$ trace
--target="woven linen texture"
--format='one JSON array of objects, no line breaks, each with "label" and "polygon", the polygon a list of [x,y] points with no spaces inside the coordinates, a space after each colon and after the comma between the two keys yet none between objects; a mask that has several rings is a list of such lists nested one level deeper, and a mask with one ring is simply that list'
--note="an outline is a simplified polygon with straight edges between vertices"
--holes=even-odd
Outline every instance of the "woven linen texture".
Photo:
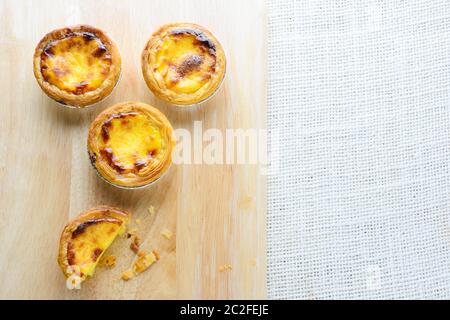
[{"label": "woven linen texture", "polygon": [[269,141],[269,154],[279,160],[268,176],[268,298],[341,299],[450,298],[450,57],[450,0],[385,0],[340,0],[268,0],[269,38],[268,127],[271,132],[279,131],[278,139]]}]

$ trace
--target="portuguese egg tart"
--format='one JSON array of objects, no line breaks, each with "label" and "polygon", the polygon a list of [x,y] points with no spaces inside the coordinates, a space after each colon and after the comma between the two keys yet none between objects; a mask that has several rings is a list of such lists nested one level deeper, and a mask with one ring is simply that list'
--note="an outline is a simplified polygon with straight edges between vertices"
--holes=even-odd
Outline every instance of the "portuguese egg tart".
[{"label": "portuguese egg tart", "polygon": [[134,188],[146,186],[155,181],[170,167],[172,160],[172,151],[175,144],[172,126],[164,115],[156,108],[140,102],[128,102],[115,105],[100,113],[91,125],[88,136],[88,149],[90,161],[101,177],[113,185],[126,188]]},{"label": "portuguese egg tart", "polygon": [[55,30],[47,34],[38,44],[35,50],[33,64],[34,74],[40,87],[50,97],[63,104],[78,107],[83,107],[96,103],[110,94],[114,88],[119,78],[121,70],[121,58],[117,47],[113,40],[102,31],[96,28],[85,25],[80,25]]},{"label": "portuguese egg tart", "polygon": [[204,28],[198,25],[189,23],[176,23],[164,25],[155,32],[148,41],[143,51],[141,59],[143,76],[149,89],[159,98],[175,105],[191,105],[199,103],[210,97],[219,87],[225,75],[226,61],[224,52],[221,45],[214,35]]},{"label": "portuguese egg tart", "polygon": [[84,212],[66,225],[61,235],[58,259],[59,264],[66,277],[76,274],[83,281],[89,276],[93,275],[95,268],[100,259],[106,250],[111,244],[118,234],[123,233],[130,218],[130,214],[122,209],[106,206],[98,206]]}]

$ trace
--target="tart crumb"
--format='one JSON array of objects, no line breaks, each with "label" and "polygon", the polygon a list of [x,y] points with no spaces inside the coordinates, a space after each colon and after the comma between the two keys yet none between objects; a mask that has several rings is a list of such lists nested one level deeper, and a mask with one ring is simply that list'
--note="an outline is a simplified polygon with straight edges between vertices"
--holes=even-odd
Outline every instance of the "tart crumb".
[{"label": "tart crumb", "polygon": [[139,248],[133,241],[130,245],[130,249],[136,254],[138,254],[139,250]]},{"label": "tart crumb", "polygon": [[232,270],[232,265],[230,264],[224,264],[226,265],[219,266],[219,272],[222,272],[228,270]]},{"label": "tart crumb", "polygon": [[154,254],[152,253],[148,254],[144,255],[146,256],[141,256],[134,262],[133,267],[133,271],[138,274],[141,273],[147,269],[157,260]]},{"label": "tart crumb", "polygon": [[131,269],[125,270],[122,274],[122,280],[127,281],[146,270],[154,263],[158,260],[159,260],[159,256],[156,250],[154,250],[149,254],[143,251],[140,251],[137,253],[138,257],[133,264]]},{"label": "tart crumb", "polygon": [[146,252],[144,251],[140,251],[136,254],[140,257],[144,257],[146,254]]},{"label": "tart crumb", "polygon": [[135,235],[133,238],[133,242],[130,245],[130,249],[136,254],[138,254],[140,245],[141,245],[141,240],[139,236]]},{"label": "tart crumb", "polygon": [[137,234],[137,230],[138,232],[137,228],[132,228],[134,229],[130,229],[128,232],[128,235],[130,235],[129,237]]},{"label": "tart crumb", "polygon": [[153,249],[152,252],[154,254],[157,261],[160,260],[160,256],[158,251],[155,249]]},{"label": "tart crumb", "polygon": [[254,205],[254,197],[250,196],[245,196],[239,200],[238,207],[241,209],[251,209]]},{"label": "tart crumb", "polygon": [[112,255],[108,255],[110,256],[106,256],[102,257],[100,261],[99,262],[99,266],[102,267],[114,267],[116,263],[116,256]]},{"label": "tart crumb", "polygon": [[134,270],[129,269],[127,270],[126,270],[122,273],[121,278],[122,280],[127,281],[134,277],[135,275],[133,271]]},{"label": "tart crumb", "polygon": [[173,234],[170,230],[166,229],[164,229],[161,231],[161,235],[165,237],[166,239],[170,240]]},{"label": "tart crumb", "polygon": [[137,225],[140,225],[141,224],[141,220],[140,219],[136,219],[135,221]]},{"label": "tart crumb", "polygon": [[149,214],[152,215],[155,213],[155,208],[152,206],[151,205],[148,209]]}]

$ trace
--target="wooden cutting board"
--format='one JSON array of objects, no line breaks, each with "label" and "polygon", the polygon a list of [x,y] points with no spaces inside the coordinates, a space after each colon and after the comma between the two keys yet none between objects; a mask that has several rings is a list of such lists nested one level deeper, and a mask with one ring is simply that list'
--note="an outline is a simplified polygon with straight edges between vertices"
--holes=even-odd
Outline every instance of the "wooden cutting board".
[{"label": "wooden cutting board", "polygon": [[[266,293],[265,230],[266,198],[266,182],[257,165],[173,165],[169,173],[157,184],[147,189],[130,191],[109,186],[98,178],[90,166],[86,152],[86,141],[89,124],[102,109],[118,102],[136,100],[154,105],[167,115],[174,127],[192,130],[194,121],[202,121],[203,129],[216,128],[224,132],[226,128],[265,128],[266,104],[266,17],[264,0],[210,1],[206,0],[114,1],[35,1],[1,0],[0,5],[0,179],[0,244],[0,298],[83,299],[169,299],[182,298],[191,299],[264,298]],[[107,31],[116,41],[122,54],[123,70],[121,81],[114,92],[106,101],[86,110],[77,110],[61,107],[51,100],[39,89],[32,72],[32,58],[35,46],[44,34],[56,28],[81,23],[90,24]],[[159,25],[177,21],[195,22],[211,30],[221,41],[228,59],[227,75],[220,92],[199,110],[180,110],[156,100],[146,87],[140,71],[140,55],[147,38]],[[133,253],[128,249],[129,240],[119,237],[107,252],[117,256],[118,265],[111,269],[97,269],[95,276],[84,283],[82,290],[66,290],[65,280],[56,263],[59,236],[64,225],[81,211],[98,204],[114,205],[130,210],[134,216],[133,223],[144,240],[143,249],[157,248],[162,258],[147,271],[129,282],[120,281],[121,271],[129,267],[133,260]],[[174,235],[169,241],[159,234],[164,227],[172,230]],[[233,269],[219,272],[220,265],[230,264]],[[149,206],[155,207],[155,215],[148,212]]]}]

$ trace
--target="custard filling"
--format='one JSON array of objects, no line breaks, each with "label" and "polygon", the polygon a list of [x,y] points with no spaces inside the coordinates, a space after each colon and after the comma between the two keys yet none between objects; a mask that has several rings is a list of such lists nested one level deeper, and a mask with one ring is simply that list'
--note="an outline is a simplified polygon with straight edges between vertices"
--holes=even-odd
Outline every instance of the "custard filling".
[{"label": "custard filling", "polygon": [[83,222],[72,233],[72,237],[68,244],[67,252],[68,262],[70,266],[78,266],[80,269],[80,277],[92,276],[97,264],[104,252],[111,244],[118,234],[124,231],[124,225],[121,220],[113,218],[104,218],[102,219],[94,219]]},{"label": "custard filling", "polygon": [[214,44],[206,38],[204,34],[199,31],[193,30],[186,30],[174,30],[161,39],[156,55],[156,63],[153,70],[159,74],[163,80],[167,88],[174,92],[179,93],[190,94],[194,93],[204,86],[211,78],[215,71],[216,59],[216,53]]},{"label": "custard filling", "polygon": [[51,41],[44,49],[41,55],[41,70],[44,80],[62,90],[75,94],[81,94],[98,89],[107,77],[109,73],[112,62],[111,55],[107,48],[98,37],[91,33],[85,32],[73,32],[58,40]]},{"label": "custard filling", "polygon": [[160,131],[156,125],[152,123],[146,115],[133,112],[113,114],[107,121],[106,119],[101,128],[101,136],[99,137],[100,153],[103,158],[109,163],[110,167],[119,173],[137,173],[151,163],[163,149],[163,140]]}]

